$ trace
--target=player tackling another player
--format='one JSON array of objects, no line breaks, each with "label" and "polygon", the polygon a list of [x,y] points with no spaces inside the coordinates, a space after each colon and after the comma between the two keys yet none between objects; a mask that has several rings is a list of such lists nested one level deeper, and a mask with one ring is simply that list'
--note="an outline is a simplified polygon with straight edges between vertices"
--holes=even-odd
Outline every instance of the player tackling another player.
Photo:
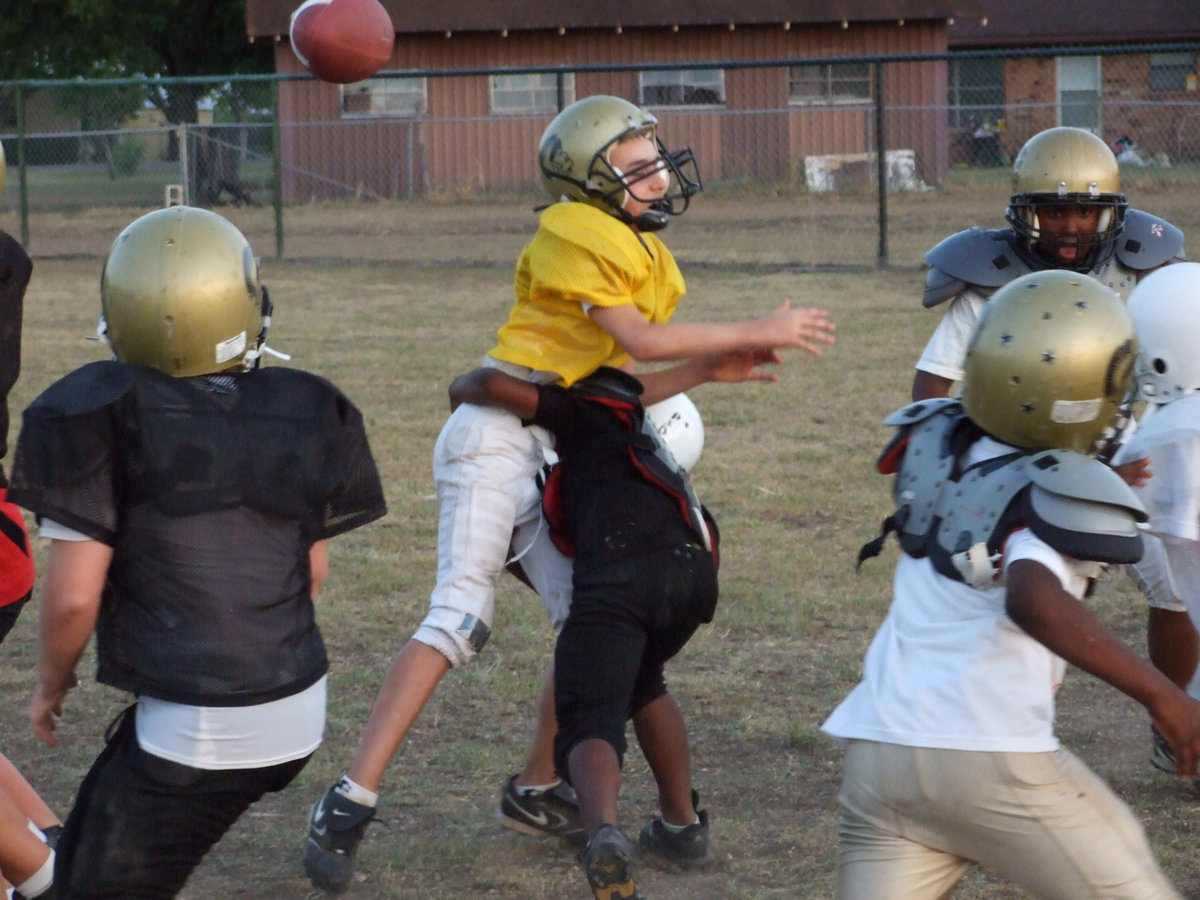
[{"label": "player tackling another player", "polygon": [[[604,367],[567,389],[554,385],[536,385],[487,367],[457,378],[451,386],[451,401],[499,407],[552,432],[560,460],[546,481],[544,506],[553,539],[574,561],[572,606],[556,643],[554,674],[556,709],[555,765],[575,789],[589,842],[581,861],[596,898],[639,898],[632,871],[637,855],[682,868],[701,868],[713,863],[706,812],[696,810],[687,733],[680,710],[667,691],[662,669],[702,623],[711,621],[717,600],[718,534],[715,523],[696,498],[687,476],[640,403],[641,382],[621,370]],[[661,816],[643,828],[636,847],[619,824],[618,799],[629,718],[658,785]],[[742,363],[752,367],[755,358],[748,354]]]},{"label": "player tackling another player", "polygon": [[[660,376],[645,402],[656,401],[712,378],[714,354],[797,348],[816,354],[833,340],[833,326],[824,310],[791,308],[786,301],[760,319],[718,324],[669,322],[684,293],[684,278],[658,232],[685,209],[701,185],[690,150],[667,151],[659,140],[655,117],[624,99],[598,94],[573,103],[552,119],[540,142],[536,161],[551,201],[540,216],[537,232],[519,257],[515,280],[516,302],[484,364],[531,382],[570,386],[603,366],[629,368],[636,361],[684,361]],[[529,427],[509,411],[464,404],[452,412],[434,448],[434,478],[439,501],[438,576],[427,617],[397,656],[380,691],[350,767],[313,807],[303,864],[313,883],[329,891],[342,891],[351,879],[357,847],[374,813],[384,772],[444,674],[474,657],[490,638],[495,585],[514,549],[526,577],[539,594],[556,629],[565,622],[571,601],[571,564],[554,547],[542,525],[537,478],[553,440],[542,427]],[[553,823],[541,833],[579,837],[578,810],[569,793],[561,790],[551,751],[555,728],[552,681],[548,675],[539,706],[539,723],[526,766],[502,788],[501,815],[507,824],[538,833],[537,822]],[[697,821],[695,808],[675,811],[684,827]]]}]

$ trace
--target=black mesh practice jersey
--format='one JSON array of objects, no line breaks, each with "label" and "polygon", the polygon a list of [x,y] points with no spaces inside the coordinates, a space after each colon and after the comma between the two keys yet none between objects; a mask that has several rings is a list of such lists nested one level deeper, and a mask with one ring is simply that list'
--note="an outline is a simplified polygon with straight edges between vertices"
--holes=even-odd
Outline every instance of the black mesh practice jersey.
[{"label": "black mesh practice jersey", "polygon": [[687,517],[681,514],[679,497],[651,482],[635,464],[629,449],[644,412],[639,404],[630,412],[635,418],[630,421],[575,389],[566,389],[553,385],[541,385],[535,423],[548,429],[556,436],[555,449],[561,460],[561,497],[566,529],[573,543],[576,569],[605,564],[659,550],[699,543],[697,535]]},{"label": "black mesh practice jersey", "polygon": [[327,380],[296,370],[274,367],[243,374],[174,379],[148,367],[101,361],[84,367],[51,386],[26,410],[14,460],[10,495],[16,503],[114,548],[97,629],[100,681],[170,701],[206,705],[249,705],[289,695],[315,682],[328,667],[312,609],[309,552],[313,543],[376,519],[386,511],[381,486],[358,409]]}]

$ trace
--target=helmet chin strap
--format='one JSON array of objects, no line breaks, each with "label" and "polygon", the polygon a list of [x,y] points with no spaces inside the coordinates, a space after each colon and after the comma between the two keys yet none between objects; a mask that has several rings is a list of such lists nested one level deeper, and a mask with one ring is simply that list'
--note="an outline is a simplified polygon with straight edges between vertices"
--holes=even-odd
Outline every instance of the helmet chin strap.
[{"label": "helmet chin strap", "polygon": [[261,309],[262,321],[255,347],[247,351],[243,357],[244,372],[258,368],[262,355],[268,355],[286,361],[291,360],[292,356],[274,349],[266,345],[266,337],[270,326],[273,308],[266,285],[261,285],[262,294]]},{"label": "helmet chin strap", "polygon": [[635,216],[629,213],[622,207],[615,210],[617,217],[644,232],[652,232],[662,230],[669,224],[670,215],[661,209],[657,209],[653,207]]}]

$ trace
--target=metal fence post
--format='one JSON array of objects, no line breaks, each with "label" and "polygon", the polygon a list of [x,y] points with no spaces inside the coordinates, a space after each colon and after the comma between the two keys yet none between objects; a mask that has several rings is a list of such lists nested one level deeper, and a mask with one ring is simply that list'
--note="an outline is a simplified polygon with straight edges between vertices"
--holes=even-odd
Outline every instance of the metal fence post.
[{"label": "metal fence post", "polygon": [[279,90],[280,80],[273,80],[271,128],[272,132],[272,171],[274,224],[276,251],[276,259],[284,259],[284,238],[282,204],[282,173],[281,132],[279,110]]},{"label": "metal fence post", "polygon": [[19,211],[21,242],[28,253],[29,241],[29,223],[28,192],[25,150],[25,125],[24,94],[23,87],[19,82],[16,87],[17,149],[18,181]]},{"label": "metal fence post", "polygon": [[878,244],[876,268],[886,268],[888,264],[887,227],[887,182],[886,141],[884,131],[883,63],[876,63],[873,67],[874,71],[875,117],[875,145],[877,167],[878,221]]},{"label": "metal fence post", "polygon": [[192,196],[189,160],[190,156],[188,144],[189,136],[186,124],[180,124],[177,130],[178,137],[179,157],[181,172],[181,182],[183,190],[183,203],[189,206],[192,202]]}]

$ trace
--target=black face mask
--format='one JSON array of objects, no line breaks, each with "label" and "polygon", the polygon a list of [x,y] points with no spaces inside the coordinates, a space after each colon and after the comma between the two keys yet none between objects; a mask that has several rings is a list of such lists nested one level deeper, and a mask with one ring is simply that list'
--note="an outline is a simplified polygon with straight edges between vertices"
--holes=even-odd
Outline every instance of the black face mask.
[{"label": "black face mask", "polygon": [[[671,217],[681,215],[689,207],[691,197],[703,190],[696,161],[690,147],[669,152],[657,138],[658,158],[617,178],[621,183],[620,187],[604,195],[605,201],[619,218],[643,231],[657,231],[666,227]],[[669,179],[668,191],[663,196],[651,199],[638,196],[637,183],[652,177],[659,177],[664,169]],[[649,209],[634,217],[615,205],[616,197],[622,193],[627,193],[635,199],[650,205]]]}]

